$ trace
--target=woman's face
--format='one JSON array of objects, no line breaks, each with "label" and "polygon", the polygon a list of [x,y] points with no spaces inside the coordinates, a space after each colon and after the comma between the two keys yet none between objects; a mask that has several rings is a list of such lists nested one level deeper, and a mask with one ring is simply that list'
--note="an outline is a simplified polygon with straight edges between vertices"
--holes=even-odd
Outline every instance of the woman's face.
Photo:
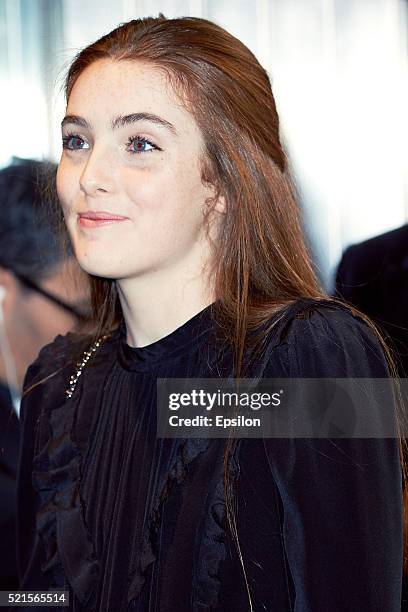
[{"label": "woman's face", "polygon": [[205,259],[208,250],[203,223],[204,200],[213,195],[212,188],[201,183],[199,161],[204,146],[201,133],[191,114],[185,109],[162,73],[148,64],[132,61],[99,60],[87,68],[80,76],[72,89],[62,127],[63,149],[57,176],[57,189],[67,226],[79,264],[88,273],[117,280],[134,277],[180,265],[194,268],[194,262]]}]

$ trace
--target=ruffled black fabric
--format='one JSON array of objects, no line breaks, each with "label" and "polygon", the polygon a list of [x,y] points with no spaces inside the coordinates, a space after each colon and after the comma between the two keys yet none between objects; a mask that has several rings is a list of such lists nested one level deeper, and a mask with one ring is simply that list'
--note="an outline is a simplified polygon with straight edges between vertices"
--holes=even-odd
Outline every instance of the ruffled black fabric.
[{"label": "ruffled black fabric", "polygon": [[[200,562],[197,572],[195,586],[195,605],[194,612],[215,609],[219,602],[219,593],[221,585],[220,569],[222,563],[226,558],[226,541],[227,517],[223,470],[223,464],[221,460],[213,477],[216,483],[215,488],[215,494],[210,508],[205,517],[203,528],[203,534],[198,551]],[[239,463],[237,459],[239,451],[239,443],[235,448],[229,464],[229,477],[232,490],[239,475]]]},{"label": "ruffled black fabric", "polygon": [[[47,559],[41,570],[53,572],[54,587],[64,587],[64,571],[80,602],[86,605],[91,597],[98,575],[98,563],[94,555],[93,546],[84,522],[78,488],[81,475],[81,456],[71,436],[75,411],[74,402],[67,402],[50,413],[50,440],[44,448],[35,458],[33,468],[33,483],[40,496],[42,503],[37,522],[38,530],[43,539]],[[76,563],[79,558],[81,563]],[[73,544],[75,549],[70,548]]]},{"label": "ruffled black fabric", "polygon": [[[71,399],[66,398],[65,390],[68,386],[69,377],[74,370],[74,363],[71,358],[69,369],[64,368],[64,376],[57,379],[42,415],[43,426],[47,431],[39,431],[39,437],[47,440],[33,460],[33,468],[32,481],[41,503],[37,516],[37,530],[42,540],[45,552],[45,560],[40,569],[44,572],[50,572],[52,582],[50,589],[67,589],[67,578],[80,602],[87,606],[93,593],[98,576],[98,562],[95,556],[91,539],[85,524],[79,492],[79,485],[81,477],[81,455],[73,437],[74,425],[78,394]],[[83,339],[81,343],[76,342],[77,349],[75,354],[80,355],[85,346]],[[64,338],[58,337],[60,344]]]},{"label": "ruffled black fabric", "polygon": [[[145,575],[149,565],[155,562],[157,554],[156,547],[158,529],[160,524],[163,505],[171,492],[173,481],[179,484],[184,480],[189,463],[208,449],[210,443],[210,439],[180,439],[175,441],[174,451],[170,469],[163,475],[152,505],[149,512],[148,526],[144,533],[140,553],[136,555],[137,561],[136,567],[131,570],[130,577],[130,583],[128,595],[128,600],[131,604],[139,595],[145,581]],[[212,553],[216,544],[216,538],[214,533],[207,536],[210,543],[213,543]],[[223,555],[221,550],[217,547],[217,556]],[[214,522],[214,527],[213,531],[217,529]]]},{"label": "ruffled black fabric", "polygon": [[[51,429],[49,442],[35,458],[33,468],[33,483],[41,499],[41,508],[37,515],[37,527],[45,547],[46,561],[41,568],[43,572],[51,572],[53,583],[50,589],[67,588],[66,577],[76,596],[88,611],[93,609],[92,599],[99,576],[99,563],[95,556],[94,546],[85,523],[79,491],[82,457],[71,435],[75,413],[75,402],[66,402],[61,406],[53,410],[50,416]],[[175,441],[170,470],[163,474],[149,513],[148,526],[145,531],[141,548],[136,556],[137,564],[129,573],[128,601],[131,608],[141,591],[149,565],[155,562],[157,554],[156,550],[157,534],[160,523],[163,504],[171,492],[173,480],[179,484],[184,480],[188,466],[194,459],[207,450],[210,443],[210,439],[181,439]],[[198,573],[197,592],[197,606],[216,606],[219,586],[218,568],[225,555],[225,510],[224,491],[222,478],[218,478],[215,498],[207,518],[200,553],[201,561]],[[237,461],[231,460],[231,480],[235,479],[238,472]]]}]

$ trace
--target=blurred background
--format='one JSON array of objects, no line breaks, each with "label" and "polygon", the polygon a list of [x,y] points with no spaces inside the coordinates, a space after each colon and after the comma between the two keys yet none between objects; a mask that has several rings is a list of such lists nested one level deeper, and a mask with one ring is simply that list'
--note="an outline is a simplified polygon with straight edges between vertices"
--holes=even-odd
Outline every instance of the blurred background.
[{"label": "blurred background", "polygon": [[162,12],[168,17],[187,15],[201,16],[217,22],[242,40],[256,55],[270,76],[282,124],[282,134],[292,161],[300,190],[306,226],[321,279],[329,291],[333,283],[333,276],[342,252],[347,246],[404,224],[408,217],[408,178],[406,160],[408,91],[407,68],[407,0],[41,0],[0,0],[0,64],[1,116],[0,166],[6,166],[13,156],[58,161],[60,153],[60,122],[65,107],[61,90],[63,77],[70,60],[79,49],[126,20]]}]

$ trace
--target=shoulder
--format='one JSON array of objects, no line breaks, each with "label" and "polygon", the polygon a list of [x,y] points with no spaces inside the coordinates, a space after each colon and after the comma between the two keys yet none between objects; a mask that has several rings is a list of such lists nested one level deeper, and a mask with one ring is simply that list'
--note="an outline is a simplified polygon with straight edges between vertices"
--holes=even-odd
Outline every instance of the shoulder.
[{"label": "shoulder", "polygon": [[98,388],[100,381],[116,353],[111,350],[116,337],[115,331],[99,345],[94,354],[95,338],[90,334],[78,334],[70,332],[64,335],[57,335],[53,341],[43,347],[39,352],[37,357],[28,368],[25,375],[20,410],[20,419],[22,434],[25,440],[24,444],[29,444],[30,439],[39,448],[49,436],[49,425],[51,418],[51,412],[63,407],[61,415],[70,413],[65,404],[68,398],[67,391],[70,385],[71,376],[76,374],[82,362],[91,356],[91,361],[85,369],[91,371],[86,383],[91,389]]},{"label": "shoulder", "polygon": [[20,411],[20,419],[23,423],[27,421],[35,422],[42,411],[44,413],[61,404],[65,397],[65,391],[68,387],[70,377],[76,369],[77,364],[84,352],[91,346],[93,339],[90,335],[70,332],[64,335],[57,335],[53,341],[42,347],[36,358],[30,365],[27,370],[24,378]]},{"label": "shoulder", "polygon": [[289,376],[316,377],[385,377],[389,375],[387,364],[380,340],[368,322],[349,306],[333,299],[300,299],[285,309],[276,330],[272,327],[268,341],[273,365],[277,352]]},{"label": "shoulder", "polygon": [[340,272],[344,266],[349,266],[352,262],[354,269],[354,274],[364,272],[371,270],[378,275],[378,265],[383,265],[389,259],[401,258],[405,257],[407,253],[408,233],[408,224],[366,240],[360,243],[349,246],[344,252],[339,267]]},{"label": "shoulder", "polygon": [[35,360],[31,363],[26,372],[23,385],[23,397],[29,393],[31,387],[43,379],[56,374],[73,365],[80,355],[90,343],[90,337],[84,334],[77,334],[70,332],[65,335],[57,335],[53,341],[41,348]]},{"label": "shoulder", "polygon": [[24,380],[20,410],[21,449],[20,453],[19,482],[19,495],[25,497],[26,490],[31,490],[31,475],[33,458],[45,445],[50,435],[49,420],[49,411],[61,405],[64,400],[64,390],[67,386],[70,374],[69,373],[75,362],[73,362],[75,353],[81,349],[86,340],[84,336],[69,333],[64,336],[60,335],[56,336],[53,341],[44,346],[39,352],[36,358],[27,369]]}]

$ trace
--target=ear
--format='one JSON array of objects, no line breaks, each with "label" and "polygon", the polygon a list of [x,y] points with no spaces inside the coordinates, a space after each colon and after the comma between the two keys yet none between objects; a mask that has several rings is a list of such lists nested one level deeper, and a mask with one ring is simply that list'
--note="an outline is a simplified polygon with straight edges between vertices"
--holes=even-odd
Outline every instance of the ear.
[{"label": "ear", "polygon": [[14,275],[11,271],[7,269],[0,266],[0,285],[1,289],[2,301],[3,306],[7,303],[8,307],[12,309],[19,292],[19,284]]},{"label": "ear", "polygon": [[8,290],[15,288],[16,283],[15,279],[14,274],[7,269],[0,266],[0,285],[4,287],[7,291]]},{"label": "ear", "polygon": [[226,214],[226,204],[225,197],[221,195],[218,198],[216,203],[213,209],[222,214]]}]

